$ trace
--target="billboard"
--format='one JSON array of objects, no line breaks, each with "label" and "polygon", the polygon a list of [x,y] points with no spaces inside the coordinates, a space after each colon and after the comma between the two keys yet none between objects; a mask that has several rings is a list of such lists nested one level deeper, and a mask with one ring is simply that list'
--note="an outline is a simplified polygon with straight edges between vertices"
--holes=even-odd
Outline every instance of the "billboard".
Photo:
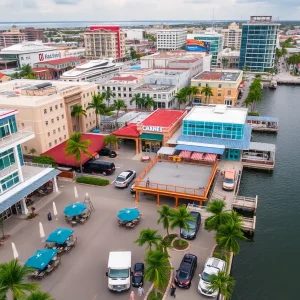
[{"label": "billboard", "polygon": [[210,50],[210,44],[209,42],[205,42],[201,40],[188,39],[186,42],[186,50],[189,51],[196,51],[209,52]]}]

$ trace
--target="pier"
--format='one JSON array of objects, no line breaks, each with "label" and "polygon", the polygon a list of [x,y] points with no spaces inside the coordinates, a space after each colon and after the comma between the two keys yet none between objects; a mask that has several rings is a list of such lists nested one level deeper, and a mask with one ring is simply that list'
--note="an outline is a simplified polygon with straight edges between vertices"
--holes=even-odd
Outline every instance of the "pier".
[{"label": "pier", "polygon": [[247,119],[247,123],[252,126],[252,130],[254,131],[271,132],[275,132],[275,134],[278,130],[279,121],[276,117],[262,116],[248,116]]}]

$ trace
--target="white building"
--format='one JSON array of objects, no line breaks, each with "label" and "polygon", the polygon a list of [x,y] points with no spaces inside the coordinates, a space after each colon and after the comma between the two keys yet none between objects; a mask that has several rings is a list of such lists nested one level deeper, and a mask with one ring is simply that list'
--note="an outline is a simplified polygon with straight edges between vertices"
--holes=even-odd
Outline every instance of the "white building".
[{"label": "white building", "polygon": [[242,33],[242,29],[238,27],[240,26],[234,22],[230,24],[227,29],[223,29],[222,28],[221,33],[223,36],[223,46],[227,48],[231,48],[233,50],[240,50]]},{"label": "white building", "polygon": [[38,189],[43,185],[50,182],[54,193],[58,192],[56,177],[60,172],[49,165],[43,165],[28,163],[24,162],[22,151],[20,145],[34,138],[35,134],[30,127],[19,130],[16,123],[15,116],[18,112],[15,110],[8,110],[0,109],[0,121],[1,127],[0,138],[0,219],[5,220],[13,215],[28,214],[28,210],[27,206],[29,199],[25,198],[33,192]]},{"label": "white building", "polygon": [[231,48],[225,48],[227,49],[223,49],[218,55],[218,65],[222,67],[222,68],[236,69],[238,68],[239,59],[240,55],[240,51],[235,50],[231,50]]},{"label": "white building", "polygon": [[125,39],[130,40],[136,39],[138,40],[142,40],[144,39],[145,31],[144,29],[127,29],[123,30],[125,31]]},{"label": "white building", "polygon": [[99,83],[107,80],[111,78],[115,75],[122,69],[123,65],[122,63],[114,63],[112,59],[106,60],[92,60],[88,62],[78,66],[75,68],[64,73],[60,78],[61,80],[66,81],[74,81],[78,82],[82,81],[95,82]]},{"label": "white building", "polygon": [[157,36],[157,49],[158,51],[163,50],[174,50],[181,49],[186,43],[187,31],[183,29],[162,29],[164,30],[159,30],[156,32]]},{"label": "white building", "polygon": [[65,51],[64,56],[67,57],[85,57],[85,48],[78,48],[76,49],[70,49]]}]

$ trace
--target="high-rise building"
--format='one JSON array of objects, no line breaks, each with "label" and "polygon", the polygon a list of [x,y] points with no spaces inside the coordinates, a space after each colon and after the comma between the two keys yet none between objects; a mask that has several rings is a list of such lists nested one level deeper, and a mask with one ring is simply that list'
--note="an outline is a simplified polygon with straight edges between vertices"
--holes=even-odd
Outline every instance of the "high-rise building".
[{"label": "high-rise building", "polygon": [[194,34],[188,34],[188,39],[195,40],[199,40],[201,41],[210,43],[210,49],[209,53],[212,55],[211,64],[212,67],[216,67],[218,66],[218,62],[217,57],[218,59],[218,54],[222,51],[223,47],[223,38],[222,34],[220,34],[212,30],[209,30],[204,33]]},{"label": "high-rise building", "polygon": [[276,49],[276,45],[278,33],[279,26],[280,24],[272,22],[272,16],[252,16],[248,23],[243,24],[242,31],[241,51],[240,52],[239,69],[243,69],[247,67],[250,71],[256,71],[258,72],[265,71],[274,67]]},{"label": "high-rise building", "polygon": [[28,27],[22,30],[21,30],[25,35],[25,39],[28,41],[35,41],[37,40],[44,41],[45,37],[44,38],[44,34],[42,30],[36,29],[33,27]]},{"label": "high-rise building", "polygon": [[241,40],[242,33],[242,29],[239,28],[239,25],[234,22],[230,24],[227,29],[222,29],[221,32],[223,36],[224,41],[223,44],[224,47],[233,49],[234,50],[240,50]]},{"label": "high-rise building", "polygon": [[86,55],[86,57],[90,59],[105,58],[112,58],[116,60],[123,60],[126,56],[125,32],[122,31],[118,25],[91,25],[89,31],[84,32],[84,40]]},{"label": "high-rise building", "polygon": [[157,36],[157,49],[158,51],[165,50],[175,50],[180,49],[185,46],[187,35],[187,31],[183,29],[162,29],[164,30],[159,30],[156,32]]},{"label": "high-rise building", "polygon": [[13,25],[11,29],[9,31],[1,33],[0,36],[0,50],[7,47],[17,44],[18,44],[26,40],[25,33],[18,31],[20,30],[16,27],[18,26]]}]

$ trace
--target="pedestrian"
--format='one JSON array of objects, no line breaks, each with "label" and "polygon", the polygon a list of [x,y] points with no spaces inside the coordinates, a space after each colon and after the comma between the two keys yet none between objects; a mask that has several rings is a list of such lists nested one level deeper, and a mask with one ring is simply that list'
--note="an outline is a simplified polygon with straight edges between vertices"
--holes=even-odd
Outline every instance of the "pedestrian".
[{"label": "pedestrian", "polygon": [[175,293],[176,291],[176,285],[175,287],[174,282],[171,286],[171,297],[172,295],[175,299],[176,297]]},{"label": "pedestrian", "polygon": [[130,300],[134,300],[135,296],[134,291],[131,291],[130,296]]},{"label": "pedestrian", "polygon": [[49,222],[50,221],[52,220],[52,216],[51,212],[48,212],[47,217]]},{"label": "pedestrian", "polygon": [[138,289],[138,294],[141,298],[142,297],[144,293],[144,289],[140,286]]},{"label": "pedestrian", "polygon": [[150,178],[148,176],[146,183],[146,187],[149,187],[150,183]]}]

